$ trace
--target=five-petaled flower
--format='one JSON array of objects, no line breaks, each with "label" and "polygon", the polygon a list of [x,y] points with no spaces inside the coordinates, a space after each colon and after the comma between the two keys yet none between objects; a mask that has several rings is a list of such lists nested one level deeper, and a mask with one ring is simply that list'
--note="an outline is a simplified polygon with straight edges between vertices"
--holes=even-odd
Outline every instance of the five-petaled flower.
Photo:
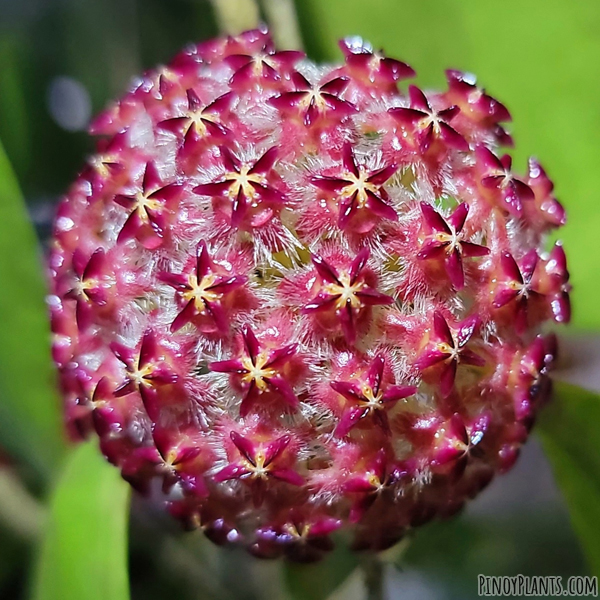
[{"label": "five-petaled flower", "polygon": [[506,154],[499,158],[483,144],[476,147],[476,156],[480,165],[481,175],[481,185],[490,191],[493,201],[500,201],[502,207],[511,215],[519,217],[523,214],[523,202],[533,200],[535,196],[531,188],[522,181],[516,178],[511,171],[512,159],[510,155]]},{"label": "five-petaled flower", "polygon": [[179,298],[183,303],[183,308],[178,314],[171,325],[171,331],[175,332],[188,323],[193,322],[198,315],[207,316],[212,320],[221,334],[228,334],[230,327],[223,302],[226,297],[246,283],[248,277],[229,273],[222,274],[211,259],[205,242],[203,240],[198,247],[196,259],[193,270],[186,274],[162,273],[160,277],[163,281],[174,288]]},{"label": "five-petaled flower", "polygon": [[[259,227],[269,222],[275,213],[273,205],[280,205],[284,203],[285,199],[284,195],[273,186],[270,179],[277,156],[278,151],[276,147],[270,148],[258,159],[252,163],[242,161],[226,147],[220,147],[220,153],[225,172],[214,181],[196,186],[193,191],[197,194],[226,199],[230,205],[228,210],[231,226],[237,228],[247,224],[253,227]],[[247,218],[250,212],[250,223]]]},{"label": "five-petaled flower", "polygon": [[269,527],[262,528],[257,531],[257,536],[260,541],[269,548],[273,547],[275,552],[283,550],[290,559],[305,562],[310,562],[319,559],[324,553],[332,550],[335,546],[328,536],[342,526],[342,520],[324,515],[316,514],[307,514],[304,510],[292,509],[285,521],[277,523]]},{"label": "five-petaled flower", "polygon": [[360,38],[353,37],[340,40],[339,45],[345,57],[347,71],[370,87],[379,87],[393,94],[396,90],[396,83],[400,80],[414,77],[416,73],[410,66],[401,61],[387,57],[380,52],[374,52],[372,46]]},{"label": "five-petaled flower", "polygon": [[571,308],[570,297],[571,285],[569,282],[570,275],[567,266],[567,261],[564,249],[561,243],[557,242],[553,248],[545,265],[546,283],[550,307],[554,320],[558,323],[569,323],[571,316]]},{"label": "five-petaled flower", "polygon": [[440,390],[443,396],[447,397],[453,390],[457,371],[459,364],[481,366],[485,365],[485,360],[467,347],[479,323],[478,317],[473,315],[451,327],[440,311],[435,311],[433,317],[433,327],[428,344],[421,353],[415,364],[419,370],[425,370],[439,364],[443,365],[439,380]]},{"label": "five-petaled flower", "polygon": [[176,134],[183,135],[183,148],[187,148],[190,144],[210,135],[224,137],[229,131],[221,122],[222,115],[229,107],[233,98],[231,92],[220,96],[204,107],[195,91],[191,88],[186,91],[188,108],[184,115],[167,119],[158,123],[158,127]]},{"label": "five-petaled flower", "polygon": [[249,437],[245,437],[233,430],[229,436],[241,458],[242,459],[231,462],[213,476],[216,482],[222,482],[234,479],[240,479],[248,482],[253,486],[255,504],[260,505],[263,500],[266,482],[271,479],[278,480],[296,486],[304,485],[304,478],[290,466],[290,455],[286,451],[291,441],[291,436],[287,434],[267,443],[255,442]]},{"label": "five-petaled flower", "polygon": [[464,268],[463,261],[465,257],[480,257],[489,254],[489,248],[465,240],[464,225],[468,214],[469,208],[466,203],[461,203],[446,220],[429,204],[422,202],[421,207],[424,224],[429,231],[429,235],[422,244],[416,257],[426,260],[436,260],[443,259],[446,271],[453,286],[456,290],[464,288]]},{"label": "five-petaled flower", "polygon": [[344,484],[344,491],[354,494],[359,494],[358,499],[351,508],[349,518],[351,522],[359,522],[364,514],[378,498],[384,490],[393,484],[394,480],[393,466],[390,462],[384,449],[380,449],[377,453],[368,463],[364,471],[359,474],[351,476]]},{"label": "five-petaled flower", "polygon": [[551,389],[551,382],[548,375],[556,348],[556,337],[551,335],[547,337],[539,336],[518,356],[518,368],[513,370],[511,374],[514,375],[516,387],[514,399],[515,415],[519,420],[526,420],[532,416],[535,404],[538,400],[542,401],[548,397]]},{"label": "five-petaled flower", "polygon": [[101,140],[99,153],[90,158],[86,166],[83,171],[82,176],[90,183],[95,197],[101,197],[100,192],[112,183],[113,179],[123,173],[126,169],[124,162],[123,151],[126,146],[124,139],[125,135],[121,133],[115,135],[108,140]]},{"label": "five-petaled flower", "polygon": [[467,466],[470,455],[476,451],[488,428],[490,421],[490,416],[487,412],[483,412],[469,426],[460,414],[456,413],[448,420],[444,422],[436,435],[436,447],[432,455],[431,465],[435,468],[440,467],[444,469],[450,468],[455,476],[460,476]]},{"label": "five-petaled flower", "polygon": [[153,437],[160,459],[159,465],[163,475],[163,488],[166,492],[176,483],[181,482],[187,490],[193,491],[197,496],[205,496],[207,492],[206,485],[202,476],[197,473],[196,467],[203,452],[203,448],[194,440],[188,438],[181,433],[177,438],[167,429],[156,428],[153,432]]},{"label": "five-petaled flower", "polygon": [[366,266],[370,253],[367,247],[360,250],[347,271],[340,272],[318,255],[312,255],[312,261],[320,280],[317,295],[303,309],[303,313],[318,314],[334,312],[341,327],[344,337],[348,343],[354,343],[357,333],[356,328],[357,320],[366,308],[378,305],[388,305],[394,302],[393,298],[376,290],[366,282],[365,277],[367,273]]},{"label": "five-petaled flower", "polygon": [[301,73],[295,72],[291,76],[295,91],[285,92],[278,96],[269,99],[269,103],[283,113],[290,114],[296,114],[301,117],[305,126],[309,127],[321,117],[333,114],[341,118],[348,116],[356,110],[355,106],[349,102],[340,98],[340,96],[349,83],[348,77],[338,77],[319,85],[312,85]]},{"label": "five-petaled flower", "polygon": [[[344,170],[336,176],[325,176],[319,175],[311,178],[311,182],[321,189],[331,193],[335,193],[339,203],[338,225],[342,230],[352,225],[355,220],[367,223],[367,231],[373,227],[378,219],[386,219],[394,221],[398,219],[396,212],[388,203],[389,199],[383,186],[394,174],[398,167],[394,164],[375,170],[369,170],[362,165],[357,163],[354,153],[350,144],[345,144],[343,148],[342,161]],[[365,227],[360,225],[360,231],[365,233]]]},{"label": "five-petaled flower", "polygon": [[120,242],[135,238],[147,248],[153,249],[159,246],[162,242],[166,220],[167,204],[174,200],[183,188],[178,183],[163,184],[156,168],[153,162],[147,162],[141,184],[132,195],[118,194],[114,197],[114,201],[129,211],[128,216],[116,240]]},{"label": "five-petaled flower", "polygon": [[518,263],[509,252],[503,251],[500,258],[500,267],[503,276],[498,283],[492,304],[494,308],[501,308],[510,305],[514,310],[514,324],[518,333],[523,333],[528,327],[528,303],[534,297],[541,296],[540,292],[534,288],[533,278],[539,259],[536,249],[532,249]]},{"label": "five-petaled flower", "polygon": [[416,393],[417,388],[413,386],[387,385],[384,381],[384,374],[385,360],[381,354],[374,358],[366,372],[360,380],[348,381],[334,381],[330,383],[331,387],[346,400],[346,406],[335,431],[336,436],[343,437],[364,418],[370,416],[376,424],[382,428],[384,432],[390,433],[387,412],[400,400],[408,397]]},{"label": "five-petaled flower", "polygon": [[441,140],[448,146],[464,151],[468,151],[469,146],[465,138],[448,124],[461,110],[455,105],[439,111],[434,110],[425,95],[418,87],[412,85],[409,87],[410,107],[396,107],[389,109],[389,113],[405,128],[410,128],[418,143],[419,150],[424,154],[431,148],[436,140]]},{"label": "five-petaled flower", "polygon": [[256,79],[262,85],[269,82],[276,83],[281,81],[282,76],[292,71],[296,63],[304,57],[304,52],[290,50],[276,51],[271,43],[266,43],[254,54],[233,54],[226,57],[225,61],[234,71],[231,80],[231,85],[246,85]]},{"label": "five-petaled flower", "polygon": [[535,208],[531,217],[531,222],[533,226],[537,227],[541,226],[544,230],[559,227],[565,224],[566,220],[566,211],[559,201],[554,196],[554,185],[539,162],[534,158],[530,158],[528,162],[528,169],[527,184],[532,190],[536,200],[532,204]]},{"label": "five-petaled flower", "polygon": [[294,343],[274,350],[261,350],[261,345],[249,325],[245,325],[242,330],[242,335],[244,350],[240,358],[222,361],[212,362],[209,367],[211,371],[227,373],[231,373],[245,392],[240,407],[240,416],[245,417],[253,406],[259,399],[260,395],[267,392],[284,401],[287,406],[295,410],[298,406],[299,402],[285,370],[288,364],[297,353],[298,345]]},{"label": "five-petaled flower", "polygon": [[66,297],[76,299],[76,318],[79,329],[84,331],[92,322],[92,313],[94,306],[101,307],[106,305],[108,300],[108,289],[102,281],[105,267],[105,253],[102,248],[98,248],[87,261],[81,250],[77,249],[73,252],[72,265],[76,278],[75,285],[66,293]]},{"label": "five-petaled flower", "polygon": [[448,102],[459,107],[462,116],[475,124],[484,131],[489,131],[501,146],[512,146],[513,142],[511,136],[499,122],[511,121],[511,116],[507,108],[500,102],[486,93],[483,89],[477,86],[475,79],[472,75],[457,70],[449,69],[446,73],[449,88],[444,96]]},{"label": "five-petaled flower", "polygon": [[138,391],[146,409],[152,416],[155,412],[156,404],[156,392],[159,387],[177,382],[178,378],[177,374],[170,369],[161,355],[161,350],[153,331],[147,331],[143,336],[138,354],[132,349],[115,342],[111,344],[111,349],[119,361],[125,366],[126,376],[123,382],[112,392],[116,398]]}]

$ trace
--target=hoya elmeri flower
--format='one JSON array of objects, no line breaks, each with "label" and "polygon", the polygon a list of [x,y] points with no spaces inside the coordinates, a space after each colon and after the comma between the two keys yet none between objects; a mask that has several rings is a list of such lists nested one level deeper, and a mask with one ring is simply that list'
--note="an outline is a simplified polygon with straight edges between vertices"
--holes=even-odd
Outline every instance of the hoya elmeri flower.
[{"label": "hoya elmeri flower", "polygon": [[332,548],[331,533],[341,528],[353,536],[353,547],[380,549],[393,544],[409,529],[436,516],[452,515],[497,474],[511,467],[549,390],[548,372],[556,354],[555,339],[541,334],[545,321],[569,321],[569,283],[564,251],[558,243],[549,251],[545,235],[566,221],[543,167],[531,159],[526,176],[513,173],[511,158],[498,148],[513,143],[504,125],[511,118],[505,107],[480,89],[470,75],[448,70],[449,90],[439,93],[401,84],[415,73],[406,64],[386,57],[355,37],[341,42],[345,64],[319,67],[297,52],[277,52],[264,29],[188,47],[167,66],[146,74],[92,124],[92,133],[101,136],[97,151],[59,206],[51,259],[54,356],[60,370],[68,424],[75,436],[95,430],[104,454],[140,492],[148,492],[188,526],[200,526],[213,541],[242,543],[257,555],[313,560]]}]

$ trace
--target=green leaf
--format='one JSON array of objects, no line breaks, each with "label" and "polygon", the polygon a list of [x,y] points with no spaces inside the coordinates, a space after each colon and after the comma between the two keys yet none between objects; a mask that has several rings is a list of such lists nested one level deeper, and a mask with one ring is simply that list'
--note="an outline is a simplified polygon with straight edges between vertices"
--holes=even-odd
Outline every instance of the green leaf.
[{"label": "green leaf", "polygon": [[[496,576],[509,576],[519,573],[526,575],[559,575],[565,577],[581,575],[584,562],[577,539],[570,526],[566,510],[556,509],[535,511],[521,507],[519,511],[476,514],[467,512],[447,520],[434,521],[414,530],[406,551],[396,563],[403,568],[416,569],[425,573],[430,581],[442,583],[445,591],[450,587],[463,587],[474,591],[478,573]],[[464,597],[468,594],[449,594],[448,597]]]},{"label": "green leaf", "polygon": [[544,411],[537,430],[569,509],[573,526],[580,540],[593,574],[600,575],[600,452],[598,452],[598,441],[600,437],[600,395],[566,383],[556,382],[553,400]]},{"label": "green leaf", "polygon": [[127,556],[127,538],[129,487],[121,478],[118,469],[107,463],[101,455],[95,443],[87,443],[77,447],[68,458],[51,501],[50,513],[34,578],[33,600],[125,600],[129,599]]},{"label": "green leaf", "polygon": [[574,287],[574,324],[584,328],[600,328],[600,313],[597,309],[597,282],[600,277],[600,263],[592,252],[600,225],[600,213],[597,209],[597,141],[600,137],[600,114],[597,99],[600,93],[600,78],[594,77],[591,66],[600,63],[600,11],[596,0],[583,0],[577,3],[551,0],[505,0],[500,7],[480,0],[369,0],[303,0],[297,3],[308,48],[320,58],[329,60],[340,57],[335,40],[351,35],[360,35],[392,56],[405,60],[418,71],[420,83],[427,86],[444,86],[444,68],[456,68],[476,73],[481,83],[508,106],[514,117],[513,131],[516,139],[515,168],[521,171],[526,168],[526,157],[535,153],[555,181],[558,195],[568,208],[569,224],[558,234],[565,241]]},{"label": "green leaf", "polygon": [[49,352],[50,336],[47,311],[44,301],[45,292],[41,255],[34,231],[29,221],[17,183],[2,147],[0,145],[0,257],[0,313],[2,320],[0,331],[0,444],[17,459],[21,458],[36,468],[39,473],[47,475],[55,468],[64,449],[55,385],[55,378]]},{"label": "green leaf", "polygon": [[293,600],[326,600],[349,576],[358,565],[357,555],[348,549],[341,541],[338,547],[319,563],[303,565],[305,564],[288,563],[284,564],[284,573],[287,591]]},{"label": "green leaf", "polygon": [[0,103],[0,137],[4,142],[8,154],[17,173],[25,173],[30,165],[31,155],[29,146],[31,125],[28,115],[22,75],[22,55],[27,53],[28,41],[26,37],[20,33],[12,32],[11,34],[0,36],[0,64],[2,64],[2,71]]}]

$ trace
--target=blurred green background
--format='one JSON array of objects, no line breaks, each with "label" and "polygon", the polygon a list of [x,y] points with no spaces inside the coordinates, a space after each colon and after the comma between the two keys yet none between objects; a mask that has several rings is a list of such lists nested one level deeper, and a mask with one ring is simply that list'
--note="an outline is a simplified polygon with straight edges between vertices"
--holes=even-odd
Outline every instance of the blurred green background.
[{"label": "blurred green background", "polygon": [[[298,598],[325,598],[352,571],[357,559],[339,552],[323,566],[300,569],[254,561],[236,552],[217,550],[195,535],[187,536],[138,499],[133,498],[131,523],[127,526],[127,488],[87,445],[73,454],[65,450],[48,356],[40,246],[47,241],[55,204],[93,147],[85,131],[89,118],[125,89],[131,77],[166,60],[187,43],[213,37],[218,31],[213,5],[204,0],[0,0],[0,137],[6,153],[0,159],[0,427],[0,598],[120,599],[128,596],[128,572],[132,598]],[[568,210],[569,224],[559,233],[567,249],[574,288],[574,331],[592,333],[600,330],[597,299],[600,264],[595,246],[600,228],[597,181],[600,170],[600,2],[596,0],[506,0],[497,3],[467,0],[295,0],[305,49],[312,58],[325,61],[340,60],[336,39],[357,34],[417,69],[419,83],[427,87],[444,87],[444,69],[450,67],[477,73],[480,83],[509,107],[514,117],[515,169],[524,171],[529,154],[538,157],[556,183],[557,194]],[[573,575],[600,572],[600,421],[598,397],[563,386],[540,431],[563,490],[581,546],[540,445],[530,442],[514,472],[494,483],[458,520],[426,527],[401,555],[387,555],[388,597],[447,599],[476,597],[477,574]],[[341,598],[362,597],[361,579],[351,576],[336,593]],[[27,221],[18,188],[22,191],[37,237]],[[592,372],[598,368],[598,346],[592,346]],[[288,0],[264,0],[263,9]],[[129,571],[125,560],[129,533]]]}]

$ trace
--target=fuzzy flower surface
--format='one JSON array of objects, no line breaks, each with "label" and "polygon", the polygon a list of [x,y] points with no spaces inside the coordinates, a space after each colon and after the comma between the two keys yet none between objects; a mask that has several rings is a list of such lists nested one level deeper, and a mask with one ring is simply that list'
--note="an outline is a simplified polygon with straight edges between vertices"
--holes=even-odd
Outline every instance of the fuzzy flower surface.
[{"label": "fuzzy flower surface", "polygon": [[189,527],[199,527],[216,543],[240,543],[256,555],[308,561],[322,558],[342,531],[355,549],[384,549],[422,522],[454,514],[492,479],[512,466],[550,389],[548,374],[556,354],[555,338],[541,333],[546,321],[569,322],[569,275],[562,245],[546,243],[547,234],[564,224],[565,214],[542,167],[532,158],[525,173],[516,172],[503,148],[511,145],[508,110],[478,86],[471,75],[448,70],[448,89],[433,93],[404,82],[415,74],[407,64],[384,56],[356,37],[341,42],[344,64],[318,67],[299,52],[276,51],[265,29],[190,46],[167,65],[147,73],[92,123],[91,132],[99,137],[98,147],[58,208],[50,264],[54,358],[60,371],[68,428],[74,437],[97,434],[103,454],[122,471],[123,477]]}]

